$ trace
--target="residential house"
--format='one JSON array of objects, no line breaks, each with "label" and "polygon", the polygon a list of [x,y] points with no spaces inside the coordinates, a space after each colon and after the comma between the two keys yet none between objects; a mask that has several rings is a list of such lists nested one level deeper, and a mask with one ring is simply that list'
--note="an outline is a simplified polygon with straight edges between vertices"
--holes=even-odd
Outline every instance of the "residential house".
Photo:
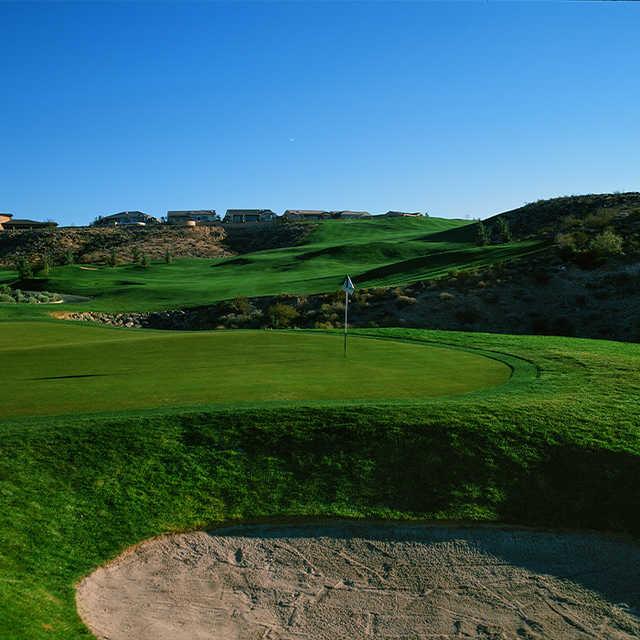
[{"label": "residential house", "polygon": [[138,211],[125,211],[106,216],[99,216],[93,224],[97,226],[144,226],[148,225],[159,224],[160,222],[157,218],[148,214]]},{"label": "residential house", "polygon": [[166,221],[168,224],[185,226],[189,223],[204,224],[210,224],[219,222],[220,219],[215,210],[185,210],[183,211],[168,211]]},{"label": "residential house", "polygon": [[12,214],[6,213],[0,213],[0,231],[3,230],[4,226],[3,225],[11,221],[12,217],[13,217]]},{"label": "residential house", "polygon": [[383,215],[387,217],[420,217],[426,214],[418,212],[411,212],[393,211],[389,211]]},{"label": "residential house", "polygon": [[321,210],[285,210],[283,217],[286,221],[314,221],[328,219],[332,217],[332,212]]},{"label": "residential house", "polygon": [[[58,226],[56,222],[50,221],[38,221],[27,219],[18,219],[11,217],[10,219],[1,224],[1,227],[8,231],[11,230],[28,230],[39,229],[54,228]],[[8,214],[0,214],[0,223],[1,221],[2,215],[10,215]]]},{"label": "residential house", "polygon": [[356,219],[371,218],[371,213],[364,211],[338,211],[334,212],[330,212],[337,218],[340,219]]},{"label": "residential house", "polygon": [[242,224],[247,223],[262,223],[275,221],[277,217],[273,211],[269,209],[227,209],[223,222],[228,223]]}]

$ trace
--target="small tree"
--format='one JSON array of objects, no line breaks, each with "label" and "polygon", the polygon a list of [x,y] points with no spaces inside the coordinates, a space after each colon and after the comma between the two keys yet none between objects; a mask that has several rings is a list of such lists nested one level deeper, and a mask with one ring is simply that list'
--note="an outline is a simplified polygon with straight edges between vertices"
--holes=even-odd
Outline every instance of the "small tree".
[{"label": "small tree", "polygon": [[504,243],[508,243],[512,241],[512,235],[509,223],[507,219],[500,217],[498,220],[498,225],[501,241]]},{"label": "small tree", "polygon": [[488,245],[490,241],[489,234],[487,230],[486,226],[481,219],[478,219],[476,225],[476,244],[480,246]]},{"label": "small tree", "polygon": [[132,249],[132,262],[133,264],[137,264],[139,263],[141,258],[141,254],[140,249],[136,246],[135,245]]},{"label": "small tree", "polygon": [[24,280],[29,279],[33,277],[33,270],[31,265],[28,259],[24,256],[19,256],[16,261],[15,266],[16,271],[18,272],[18,276],[20,280]]},{"label": "small tree", "polygon": [[144,268],[148,268],[149,266],[149,260],[146,254],[142,254],[141,258],[140,259],[140,265]]},{"label": "small tree", "polygon": [[52,265],[51,255],[47,252],[45,252],[42,257],[42,262],[41,271],[42,275],[49,275]]},{"label": "small tree", "polygon": [[171,264],[173,261],[173,256],[171,252],[167,249],[165,253],[164,259],[166,264]]},{"label": "small tree", "polygon": [[72,265],[75,261],[75,257],[73,252],[70,248],[65,252],[64,257],[64,264],[68,265]]},{"label": "small tree", "polygon": [[117,266],[117,256],[115,248],[112,248],[109,253],[107,260],[107,264],[111,267],[113,267]]}]

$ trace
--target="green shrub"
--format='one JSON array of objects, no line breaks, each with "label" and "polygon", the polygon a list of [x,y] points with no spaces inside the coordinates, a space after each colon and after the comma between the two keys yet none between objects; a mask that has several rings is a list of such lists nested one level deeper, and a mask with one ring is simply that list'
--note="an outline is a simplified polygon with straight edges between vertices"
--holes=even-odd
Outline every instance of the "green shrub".
[{"label": "green shrub", "polygon": [[507,219],[500,217],[498,220],[498,229],[500,237],[501,242],[508,243],[512,241],[512,235],[509,223]]},{"label": "green shrub", "polygon": [[284,328],[292,326],[292,324],[299,316],[298,311],[293,307],[289,305],[281,303],[276,303],[268,307],[266,314],[271,326],[274,328]]},{"label": "green shrub", "polygon": [[490,244],[490,237],[487,229],[485,225],[482,220],[478,219],[476,225],[476,244],[480,246],[484,246]]},{"label": "green shrub", "polygon": [[623,253],[623,238],[610,229],[606,229],[606,230],[597,235],[590,243],[590,248],[598,257],[607,257],[619,255]]}]

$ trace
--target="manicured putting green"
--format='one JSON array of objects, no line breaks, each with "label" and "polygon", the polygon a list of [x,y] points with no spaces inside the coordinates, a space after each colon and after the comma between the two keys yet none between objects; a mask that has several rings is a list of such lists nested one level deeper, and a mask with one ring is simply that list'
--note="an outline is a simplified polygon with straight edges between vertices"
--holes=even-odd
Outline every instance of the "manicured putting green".
[{"label": "manicured putting green", "polygon": [[17,323],[0,323],[0,419],[9,417],[82,413],[130,411],[166,406],[175,407],[281,401],[419,400],[424,398],[469,392],[506,382],[510,375],[510,368],[501,362],[470,352],[398,341],[350,337],[348,358],[343,357],[342,336],[299,332],[253,331],[189,332],[131,331],[88,326],[33,322]]}]

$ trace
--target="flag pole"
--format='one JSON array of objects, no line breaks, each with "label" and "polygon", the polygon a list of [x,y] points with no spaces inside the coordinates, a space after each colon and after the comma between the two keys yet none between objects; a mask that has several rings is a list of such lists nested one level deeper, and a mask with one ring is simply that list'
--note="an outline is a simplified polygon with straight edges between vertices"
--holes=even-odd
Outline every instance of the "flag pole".
[{"label": "flag pole", "polygon": [[344,324],[344,358],[347,354],[347,337],[348,315],[348,308],[349,296],[348,291],[345,290],[345,301]]}]

